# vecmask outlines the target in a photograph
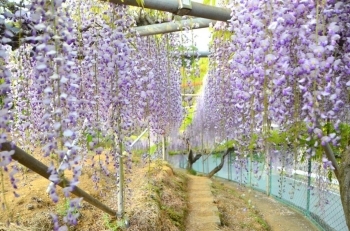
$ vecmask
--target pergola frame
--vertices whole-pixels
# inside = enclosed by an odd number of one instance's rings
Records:
[[[189,19],[183,20],[164,23],[136,27],[135,29],[138,33],[141,36],[145,36],[152,35],[169,33],[178,31],[183,30],[187,27],[191,29],[207,28],[211,24],[215,24],[216,21],[214,20],[202,18],[195,18],[193,19]]]
[[[209,27],[210,24],[215,24],[216,21],[222,21],[227,22],[231,17],[231,10],[226,8],[211,6],[195,2],[191,2],[190,0],[184,2],[184,0],[144,0],[143,4],[141,7],[137,1],[138,0],[110,0],[111,3],[134,6],[157,10],[164,11],[172,13],[176,15],[185,15],[198,17],[194,19],[189,19],[180,21],[180,23],[173,22],[157,24],[136,27],[136,31],[142,36],[169,33],[183,30],[182,25],[186,24],[191,25],[197,24],[197,27],[193,26],[192,25],[191,29],[203,28]]]
[[[172,13],[176,15],[185,15],[197,17],[227,22],[231,17],[231,10],[226,8],[216,7],[194,2],[189,1],[191,6],[192,7],[186,8],[186,4],[182,4],[183,0],[143,0],[143,4],[142,7],[144,8],[157,10],[164,11]],[[136,6],[141,7],[136,0],[110,0],[110,2],[116,4]]]

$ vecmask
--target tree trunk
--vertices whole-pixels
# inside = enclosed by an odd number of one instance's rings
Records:
[[[340,171],[338,178],[340,188],[340,192],[343,209],[348,228],[350,231],[350,150],[348,147],[348,151],[345,153],[343,163],[341,164]]]
[[[332,149],[328,143],[325,143],[327,144],[323,146],[326,155],[329,160],[331,161],[334,168],[334,173],[339,183],[340,195],[343,209],[346,221],[348,228],[349,231],[350,229],[350,175],[350,149],[349,145],[344,153],[343,152],[341,164],[339,166],[338,164],[335,157],[334,153]]]
[[[230,149],[229,147],[221,158],[221,163],[217,166],[209,173],[208,173],[207,177],[210,178],[214,175],[219,171],[221,170],[224,164],[224,160],[225,158],[229,153],[234,151],[234,147],[230,147]]]
[[[191,150],[189,150],[188,161],[186,169],[188,170],[192,170],[192,165],[202,156],[201,154],[197,154],[194,158],[193,153],[193,151]]]

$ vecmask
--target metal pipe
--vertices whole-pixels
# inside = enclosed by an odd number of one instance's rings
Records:
[[[140,140],[141,137],[147,132],[148,128],[146,128],[133,142],[130,146],[131,147]]]
[[[308,161],[308,174],[307,178],[308,176],[307,187],[307,197],[306,214],[309,218],[310,216],[310,206],[311,190],[311,166],[312,168],[311,158],[309,158]]]
[[[187,52],[183,54],[179,54],[182,55],[187,58],[190,58],[195,57],[193,58],[207,57],[211,54],[210,53],[209,51],[190,51],[192,52]]]
[[[208,51],[189,51],[191,52],[180,53],[174,54],[173,57],[182,57],[186,59],[199,58],[203,57],[205,58],[210,56],[210,52]]]
[[[162,137],[162,150],[163,160],[166,160],[165,155],[166,157],[165,152],[165,146],[166,140],[165,142],[166,137],[165,139],[165,133]]]
[[[210,23],[215,24],[215,22],[217,21],[203,18],[196,18],[194,19],[190,19],[171,22],[142,26],[135,27],[135,29],[138,33],[141,36],[145,36],[152,35],[169,33],[183,30],[185,26],[189,25],[192,29],[196,29],[209,27]]]
[[[186,15],[192,16],[220,21],[224,21],[227,22],[231,17],[231,10],[227,8],[216,7],[203,4],[195,2],[192,2],[192,9]],[[179,4],[178,0],[144,0],[142,7],[146,8],[151,9],[170,12],[177,15],[179,11]],[[110,0],[109,2],[116,4],[129,5],[134,6],[141,7],[137,0]]]
[[[48,167],[15,145],[14,148],[8,143],[1,143],[1,151],[9,151],[13,150],[16,152],[10,157],[18,162],[28,168],[47,179],[49,179],[50,175],[49,170],[48,172]],[[87,202],[99,209],[105,212],[114,217],[116,216],[116,212],[105,205],[78,187],[75,186],[72,191],[73,194],[79,197],[81,197]],[[61,182],[58,185],[63,188],[70,184],[67,179],[63,178]]]
[[[181,96],[190,96],[194,97],[198,96],[198,97],[202,95],[200,94],[181,94]],[[185,108],[186,108],[186,107],[185,106]]]

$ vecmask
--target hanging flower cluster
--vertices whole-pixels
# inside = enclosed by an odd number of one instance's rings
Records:
[[[149,125],[153,132],[163,135],[168,134],[172,130],[178,128],[182,119],[182,109],[180,91],[180,71],[178,66],[180,58],[175,56],[173,48],[176,44],[176,40],[173,35],[164,35],[160,36],[156,36],[140,37],[137,42],[137,47],[136,64],[138,65],[133,68],[139,74],[139,78],[136,82],[137,88],[138,103],[141,109],[138,112],[139,117],[143,122],[145,127]],[[146,56],[142,55],[144,54],[149,54]]]
[[[34,25],[33,36],[25,38],[35,44],[32,51],[33,60],[32,73],[28,73],[28,77],[31,85],[29,90],[30,102],[32,108],[30,118],[34,119],[33,124],[37,125],[32,130],[36,131],[45,157],[50,156],[52,161],[49,168],[51,183],[47,191],[54,202],[59,200],[57,192],[56,185],[60,183],[64,172],[69,171],[73,171],[73,177],[63,190],[65,197],[69,198],[70,193],[79,182],[80,168],[77,164],[81,157],[78,152],[78,147],[74,142],[79,128],[76,126],[80,123],[79,110],[79,99],[78,95],[79,91],[80,78],[77,72],[77,66],[76,59],[77,53],[74,46],[76,34],[75,25],[69,13],[66,8],[62,6],[63,1],[42,1],[33,1],[29,8],[30,12],[30,19]],[[77,223],[77,217],[73,214],[74,208],[72,208],[63,219],[69,225],[73,225]]]
[[[11,110],[13,106],[13,102],[10,85],[11,83],[11,73],[6,65],[8,62],[8,54],[9,48],[4,44],[0,44],[0,92],[1,90],[0,99],[0,147],[11,140],[9,136],[10,134],[11,123],[13,119]],[[17,188],[16,181],[14,177],[15,173],[17,173],[17,169],[15,167],[11,172],[9,166],[12,159],[12,155],[14,154],[14,150],[0,150],[0,185],[4,185],[4,175],[3,171],[8,172],[10,177],[11,183],[13,188]],[[1,209],[6,209],[7,207],[6,201],[4,197],[0,199],[1,205]]]
[[[0,105],[0,113],[1,111],[0,120],[0,124],[1,134],[0,145],[9,141],[8,134],[10,131],[10,124],[12,117],[11,109],[13,105],[12,102],[11,87],[10,89],[11,79],[11,73],[9,69],[8,69],[6,65],[8,62],[8,52],[9,48],[2,44],[0,44],[0,88],[1,92]],[[0,166],[2,172],[3,168],[7,172],[7,166],[10,162],[13,151],[0,151]]]
[[[10,130],[18,145],[31,153],[39,145],[43,154],[51,163],[49,169],[51,182],[47,191],[55,203],[59,200],[56,187],[66,172],[73,172],[69,182],[63,190],[65,196],[70,202],[70,208],[64,219],[65,226],[60,227],[57,216],[53,215],[55,228],[63,230],[77,223],[77,210],[81,200],[69,199],[70,193],[78,183],[88,150],[94,151],[92,169],[100,169],[107,175],[118,176],[116,171],[119,167],[118,157],[130,152],[130,136],[147,125],[157,134],[168,134],[179,126],[182,119],[182,109],[180,91],[179,59],[172,48],[179,45],[176,36],[169,35],[158,37],[141,38],[129,29],[135,23],[126,13],[127,7],[93,1],[54,1],[37,0],[31,2],[23,12],[18,14],[19,21],[32,25],[32,34],[21,37],[19,48],[11,53],[14,58],[9,61],[8,57],[9,49],[2,45],[0,52],[2,87],[2,135],[1,144],[8,141],[7,135]],[[103,143],[107,140],[112,140],[113,147],[103,163],[99,156],[103,151]],[[3,151],[0,157],[1,168],[10,164],[12,152]],[[15,106],[13,110],[15,114],[14,121],[11,116],[12,98],[12,90]],[[99,178],[96,170],[92,177],[97,186]],[[11,41],[11,33],[7,32],[8,39],[3,38],[3,44]],[[106,168],[111,162],[116,168],[111,172]],[[131,167],[131,159],[129,155],[127,164],[129,171]],[[11,67],[15,78],[11,83]]]
[[[227,29],[223,28],[223,32],[232,32],[230,38],[219,36],[213,37],[213,46],[214,52],[210,63],[211,71],[208,76],[203,106],[204,110],[199,110],[203,115],[206,127],[210,132],[221,131],[223,139],[227,137],[235,140],[236,153],[245,155],[262,150],[270,162],[276,154],[283,159],[281,151],[286,152],[290,155],[299,155],[299,150],[307,149],[303,156],[317,158],[319,167],[323,169],[320,178],[328,181],[327,174],[334,169],[330,160],[323,156],[322,146],[329,145],[336,147],[341,139],[340,124],[349,122],[349,48],[350,36],[349,19],[350,5],[348,1],[273,1],[247,0],[249,1],[231,1],[232,18]],[[280,132],[288,134],[288,139],[283,140],[287,147],[277,146],[271,131],[277,126]],[[324,195],[326,184],[320,184],[320,193]],[[292,160],[283,161],[287,168],[291,168]],[[334,125],[334,131],[324,129],[328,124]],[[325,202],[319,196],[320,204]]]
[[[256,1],[232,2],[232,18],[226,31],[232,31],[232,37],[228,40],[223,36],[218,36],[214,38],[212,46],[215,50],[211,62],[212,69],[207,81],[204,109],[209,111],[205,113],[207,126],[213,129],[222,126],[222,130],[239,141],[244,147],[251,139],[251,135],[255,133],[262,133],[258,143],[262,148],[272,124],[276,124],[283,130],[302,122],[307,125],[310,138],[317,137],[322,145],[329,142],[336,144],[339,139],[335,134],[324,135],[320,128],[327,119],[331,121],[337,126],[348,111],[349,59],[349,24],[347,16],[349,9],[349,3],[340,1],[336,2],[292,1]],[[312,148],[309,155],[314,155]]]

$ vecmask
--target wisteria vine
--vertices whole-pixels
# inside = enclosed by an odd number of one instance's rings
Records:
[[[317,160],[324,171],[320,171],[320,181],[327,180],[330,173],[335,168],[331,160],[324,153],[325,147],[330,147],[341,152],[342,161],[346,161],[347,146],[342,140],[347,139],[345,126],[349,121],[349,64],[350,32],[348,15],[350,8],[348,1],[292,1],[267,1],[249,0],[247,1],[231,1],[232,17],[227,26],[218,24],[214,26],[212,51],[210,65],[211,65],[201,106],[197,111],[197,123],[204,123],[206,128],[204,138],[214,133],[220,141],[228,139],[235,141],[236,153],[240,158],[252,157],[253,153],[262,152],[266,154],[266,162],[271,162],[271,156],[283,150],[293,156],[294,161],[288,161],[291,165],[301,158]],[[319,191],[324,193],[326,184],[319,182]],[[277,126],[279,137],[275,135]],[[284,135],[283,143],[279,142]]]
[[[91,159],[92,178],[97,188],[102,173],[115,179],[116,184],[122,179],[117,171],[122,164],[120,157],[126,158],[127,171],[131,171],[130,137],[148,126],[152,133],[167,135],[181,124],[182,110],[180,90],[180,74],[177,65],[180,59],[173,48],[179,45],[176,36],[169,35],[140,38],[132,28],[135,24],[134,20],[129,16],[127,7],[94,1],[52,1],[38,0],[20,8],[17,14],[6,13],[6,19],[32,26],[31,34],[22,34],[14,51],[6,43],[11,44],[13,34],[11,30],[5,31],[0,51],[1,65],[1,143],[14,142],[28,152],[40,152],[49,164],[50,178],[51,183],[47,191],[53,201],[57,202],[61,199],[56,188],[66,174],[73,175],[63,189],[64,196],[70,207],[62,221],[57,215],[52,214],[55,230],[67,230],[69,226],[77,224],[81,198],[72,199],[70,193],[78,184],[87,159]],[[16,187],[14,175],[16,167],[11,164],[13,151],[1,151],[0,162],[1,171],[9,172],[13,186]],[[5,209],[5,190],[2,190],[2,204]],[[105,142],[112,142],[112,148],[105,150]],[[3,172],[0,185],[4,186]],[[5,21],[1,17],[1,24],[5,26]],[[115,165],[113,169],[107,167],[111,164]],[[95,154],[88,155],[89,150]],[[107,157],[100,158],[102,153]],[[9,171],[10,166],[14,171]]]

